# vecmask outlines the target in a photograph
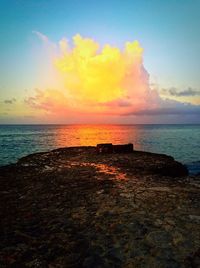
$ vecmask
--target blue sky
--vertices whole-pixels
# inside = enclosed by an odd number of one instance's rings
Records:
[[[98,41],[102,46],[105,42],[122,48],[124,41],[129,41],[138,40],[144,49],[144,65],[150,75],[152,82],[157,83],[160,88],[167,88],[174,87],[181,90],[190,87],[199,90],[200,84],[200,77],[199,73],[200,67],[200,0],[170,0],[166,1],[146,0],[135,1],[131,0],[120,1],[116,0],[106,1],[90,1],[42,0],[38,1],[32,0],[15,0],[9,1],[0,0],[0,22],[1,28],[0,41],[0,98],[10,98],[23,95],[26,89],[32,89],[37,86],[37,63],[33,51],[35,47],[39,47],[39,41],[32,31],[38,31],[48,36],[55,43],[63,37],[70,39],[78,32],[83,36],[90,37]]]

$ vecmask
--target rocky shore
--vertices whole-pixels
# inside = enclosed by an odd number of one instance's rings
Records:
[[[186,168],[169,156],[136,151],[129,153],[114,153],[106,154],[98,153],[95,147],[67,147],[47,152],[30,155],[21,159],[15,164],[0,168],[0,219],[1,223],[0,234],[0,267],[75,267],[80,268],[127,267],[166,267],[170,268],[183,267],[200,267],[200,177],[188,176]]]

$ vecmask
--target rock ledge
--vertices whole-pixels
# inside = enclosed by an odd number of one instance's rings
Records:
[[[0,253],[0,267],[128,267],[200,267],[200,244],[199,229],[200,219],[199,215],[200,207],[200,181],[198,177],[188,177],[186,168],[169,156],[136,151],[125,153],[98,154],[95,147],[84,147],[75,147],[61,148],[49,152],[33,154],[20,159],[16,164],[0,168],[0,202],[1,206],[0,211],[1,226],[0,231],[1,238]]]

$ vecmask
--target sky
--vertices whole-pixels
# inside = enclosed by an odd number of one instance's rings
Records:
[[[164,1],[160,0],[90,1],[75,0],[71,1],[63,0],[16,0],[8,1],[0,0],[0,120],[0,124],[21,123],[127,123],[200,123],[200,0],[172,0]]]

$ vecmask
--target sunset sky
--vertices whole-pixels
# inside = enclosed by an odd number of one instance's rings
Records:
[[[200,123],[200,0],[161,1],[149,0],[103,1],[75,0],[71,1],[65,0],[11,0],[0,0],[0,21],[1,29],[0,40],[0,124],[21,123],[124,123],[128,124],[141,123]]]

